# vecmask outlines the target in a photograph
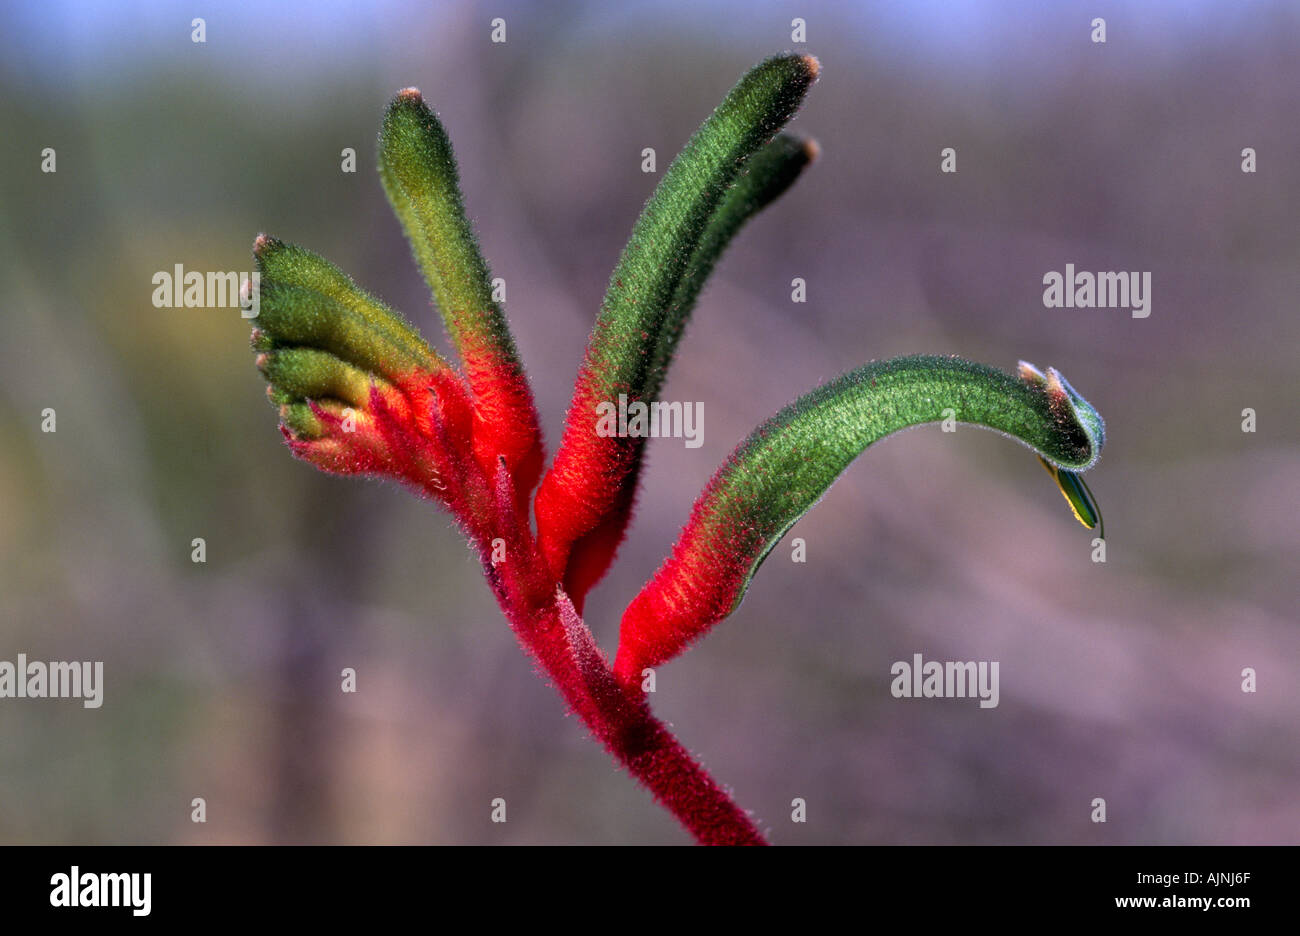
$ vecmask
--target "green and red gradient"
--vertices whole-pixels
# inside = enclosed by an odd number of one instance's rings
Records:
[[[493,297],[492,279],[463,206],[457,165],[446,130],[415,87],[400,91],[388,107],[380,134],[378,163],[381,180],[411,244],[413,255],[429,285],[435,303],[459,355],[464,377],[474,403],[472,451],[486,477],[493,478],[499,458],[504,458],[522,500],[532,491],[542,468],[543,450],[538,418],[530,387],[501,307]]]
[[[667,561],[624,612],[615,672],[626,686],[638,683],[643,669],[671,660],[737,608],[756,570],[792,525],[822,497],[842,472],[872,443],[911,426],[942,421],[950,409],[961,422],[994,430],[1021,441],[1062,474],[1078,473],[1094,465],[1104,442],[1104,425],[1098,413],[1051,367],[1046,378],[1023,361],[1017,377],[960,358],[920,355],[867,364],[803,396],[762,425],[735,450],[706,486]]]
[[[696,298],[714,265],[743,223],[785,191],[816,154],[815,145],[779,131],[796,113],[820,71],[817,59],[807,55],[774,56],[752,69],[731,91],[675,158],[643,211],[614,272],[581,365],[559,452],[538,491],[536,504],[539,538],[552,572],[562,579],[580,611],[586,594],[608,568],[630,520],[644,447],[643,439],[597,436],[596,407],[626,394],[629,403],[655,401]]]

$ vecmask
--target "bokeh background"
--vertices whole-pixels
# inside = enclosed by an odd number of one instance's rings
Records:
[[[589,602],[588,621],[611,652],[622,608],[664,557],[700,488],[739,439],[792,397],[865,360],[915,352],[955,353],[1011,369],[1019,358],[1059,367],[1108,420],[1108,448],[1089,480],[1109,523],[1108,562],[1090,562],[1090,541],[1032,455],[988,432],[913,430],[866,453],[791,534],[807,540],[806,564],[778,546],[737,614],[659,676],[655,708],[780,843],[1294,843],[1300,840],[1300,639],[1296,617],[1300,487],[1296,298],[1300,293],[1300,10],[1293,2],[792,3],[81,4],[6,4],[0,15],[0,657],[105,661],[105,705],[0,700],[0,843],[684,843],[688,837],[592,743],[520,652],[447,517],[390,485],[328,478],[288,457],[235,310],[153,308],[151,276],[166,269],[249,270],[251,238],[262,230],[322,252],[443,341],[435,314],[373,171],[381,109],[395,89],[416,84],[439,110],[458,151],[466,194],[554,444],[588,330],[620,248],[657,177],[640,172],[643,146],[666,163],[748,65],[791,46],[790,19],[801,16],[824,73],[792,128],[821,142],[821,161],[738,239],[702,298],[665,395],[706,404],[704,446],[651,441],[639,513],[617,565]],[[892,699],[888,667],[919,652],[929,659],[1001,661],[1001,705]],[[1043,308],[1041,276],[1069,262],[1079,269],[1151,271],[1152,314]],[[339,692],[344,666],[357,668],[359,693]],[[206,17],[207,44],[191,43],[191,17]],[[507,798],[508,823],[488,821],[495,796]],[[1092,17],[1107,18],[1107,43],[1090,42]],[[1095,796],[1107,799],[1108,823],[1088,821]],[[1242,668],[1258,670],[1258,693],[1240,691]],[[358,172],[340,172],[342,148],[358,150]],[[794,276],[807,280],[807,304],[789,301]],[[808,822],[790,822],[791,798],[806,799]],[[507,19],[507,43],[489,41],[494,16]],[[938,171],[946,146],[958,152],[957,174]],[[39,171],[43,147],[56,148],[57,173]],[[1257,149],[1258,173],[1239,170],[1245,146]],[[190,562],[192,538],[207,540],[207,563]],[[40,432],[43,408],[57,410],[57,433]],[[1241,432],[1243,408],[1257,410],[1258,432]],[[202,796],[208,822],[191,823],[191,799]]]

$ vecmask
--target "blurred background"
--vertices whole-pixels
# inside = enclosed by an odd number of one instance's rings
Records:
[[[374,137],[390,94],[416,84],[439,112],[458,151],[464,188],[554,446],[588,330],[632,222],[673,155],[750,64],[792,47],[820,56],[823,76],[791,129],[819,140],[822,159],[736,241],[701,300],[665,394],[705,406],[704,445],[652,440],[638,515],[616,566],[588,602],[587,619],[609,653],[622,609],[665,556],[699,489],[742,436],[794,396],[873,357],[951,352],[1012,370],[1019,358],[1059,368],[1108,420],[1108,447],[1088,479],[1110,525],[1106,564],[1090,562],[1091,541],[1029,451],[987,432],[920,428],[869,450],[789,536],[806,540],[806,564],[778,546],[737,614],[659,676],[654,707],[779,843],[1294,843],[1300,840],[1300,635],[1296,619],[1300,486],[1296,297],[1300,292],[1300,8],[1289,2],[650,3],[90,4],[5,4],[0,65],[0,659],[104,660],[105,704],[0,699],[0,843],[685,843],[689,837],[590,740],[522,655],[448,518],[389,484],[328,478],[288,456],[236,310],[153,307],[155,272],[250,270],[252,237],[263,230],[324,254],[447,345],[374,170]],[[891,698],[889,666],[917,652],[930,660],[999,660],[1001,704]],[[1065,267],[1152,272],[1152,311],[1044,308],[1042,276]],[[641,173],[642,148],[657,149],[659,174]],[[958,173],[939,172],[942,148],[956,149]],[[356,668],[358,693],[340,692],[342,668]],[[1089,822],[1093,797],[1105,797],[1108,822]],[[489,821],[496,796],[508,800],[508,823]],[[1243,667],[1258,671],[1258,693],[1241,692]],[[357,150],[357,173],[340,172],[342,148]],[[807,823],[790,822],[792,798],[807,800]],[[807,45],[791,43],[792,18],[806,20]],[[808,302],[791,303],[792,278],[806,279]],[[1257,150],[1258,172],[1241,172],[1242,148]],[[206,18],[206,43],[191,42],[193,16]],[[57,172],[39,171],[44,147],[56,149]],[[1095,16],[1106,18],[1107,43],[1090,41]],[[206,799],[207,823],[191,822],[193,798]],[[191,562],[193,538],[206,540],[206,564]],[[500,16],[508,41],[490,42],[491,19]],[[41,432],[43,409],[57,411],[57,432]],[[1257,411],[1257,432],[1241,431],[1244,408]]]

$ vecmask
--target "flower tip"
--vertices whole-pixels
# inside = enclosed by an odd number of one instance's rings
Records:
[[[808,72],[811,79],[815,81],[819,76],[821,66],[819,60],[814,56],[810,54],[804,54],[801,58]]]
[[[418,102],[422,101],[422,95],[420,91],[417,87],[411,86],[399,90],[396,95],[396,100]]]
[[[1054,399],[1069,399],[1071,394],[1067,393],[1068,384],[1059,372],[1055,368],[1048,366],[1046,374],[1046,387],[1050,396]]]
[[[253,250],[254,256],[259,256],[275,243],[275,239],[262,231],[256,237],[253,244]]]
[[[1018,375],[1022,380],[1033,385],[1041,385],[1046,382],[1046,377],[1036,366],[1029,362],[1020,359],[1017,369]]]
[[[805,157],[810,164],[819,158],[821,152],[821,148],[817,141],[812,139],[806,139],[803,144],[803,150]]]

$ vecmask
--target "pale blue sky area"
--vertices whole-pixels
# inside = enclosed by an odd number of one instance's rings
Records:
[[[336,64],[375,54],[375,49],[404,48],[414,32],[464,35],[478,21],[503,16],[521,31],[531,19],[543,23],[555,10],[573,21],[574,40],[662,36],[787,36],[791,17],[803,16],[808,22],[810,48],[826,38],[825,28],[840,42],[859,41],[874,53],[963,63],[1004,57],[1038,34],[1061,29],[1077,20],[1082,31],[1095,15],[1107,17],[1111,41],[1149,49],[1219,41],[1239,30],[1283,16],[1294,27],[1296,5],[1266,0],[1180,0],[1009,2],[1005,0],[898,0],[860,3],[663,0],[588,4],[492,2],[398,2],[336,3],[301,0],[286,2],[164,2],[160,0],[102,3],[67,0],[7,3],[0,15],[5,69],[31,79],[47,71],[99,77],[132,70],[131,66],[190,51],[189,22],[198,15],[207,21],[209,52],[236,68],[249,57],[294,55],[309,63],[327,54]],[[412,30],[412,9],[419,27]]]

